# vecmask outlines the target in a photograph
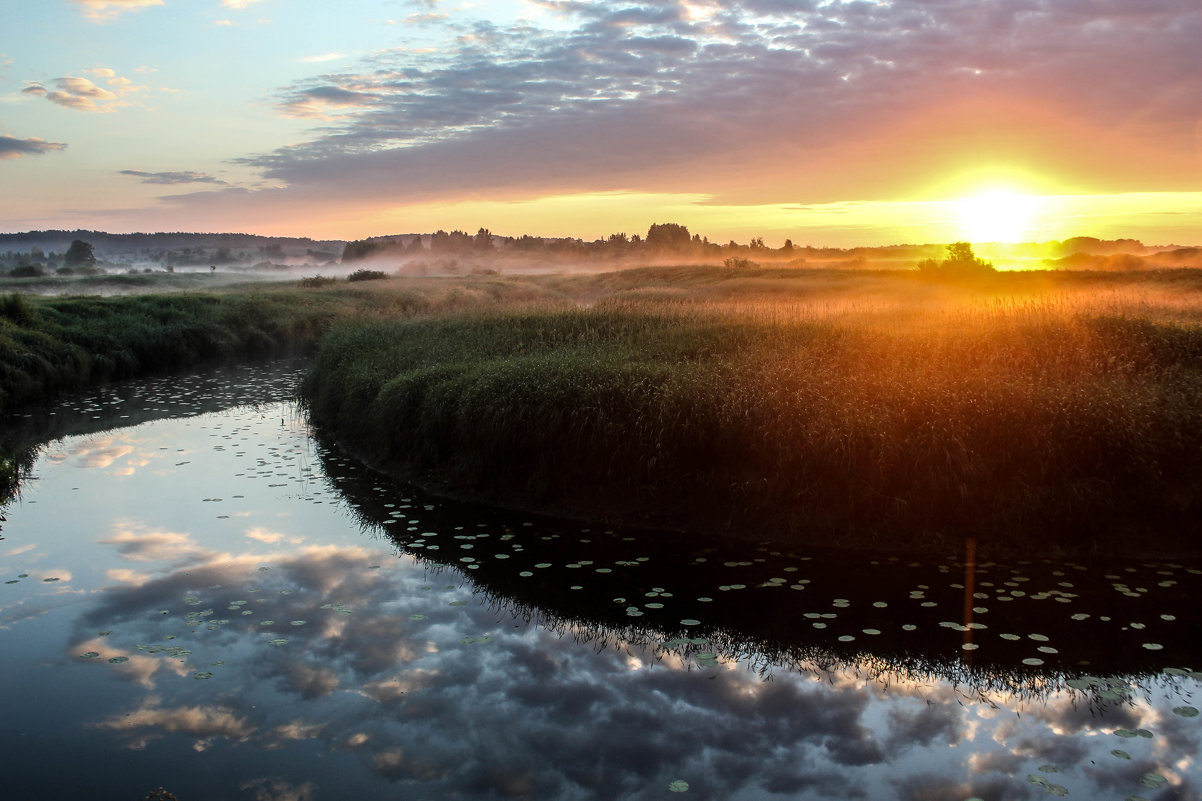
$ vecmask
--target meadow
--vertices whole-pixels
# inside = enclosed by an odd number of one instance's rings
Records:
[[[0,405],[6,408],[81,384],[217,359],[316,351],[302,394],[317,429],[378,466],[448,494],[593,520],[752,538],[938,552],[973,536],[984,552],[1198,553],[1202,466],[1202,277],[1193,271],[996,273],[967,280],[936,279],[913,271],[839,271],[678,267],[584,275],[478,276],[243,288],[217,293],[98,299],[38,299],[10,296],[0,307]]]

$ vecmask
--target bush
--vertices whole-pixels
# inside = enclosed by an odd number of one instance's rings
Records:
[[[40,266],[31,264],[24,264],[12,269],[9,273],[9,277],[17,278],[36,277],[41,277],[45,275],[44,271]]]
[[[33,312],[24,296],[16,293],[12,293],[0,299],[0,316],[20,325],[30,323],[33,319]]]
[[[729,268],[746,269],[755,266],[753,262],[747,258],[735,257],[730,257],[725,259],[723,263],[725,267]]]
[[[299,285],[304,288],[318,288],[336,283],[336,279],[332,277],[327,277],[320,275],[302,278]]]
[[[386,279],[387,277],[384,272],[376,270],[360,269],[350,274],[346,279],[351,282]]]

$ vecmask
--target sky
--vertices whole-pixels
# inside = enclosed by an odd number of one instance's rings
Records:
[[[1202,5],[1195,0],[757,0],[344,0],[0,0],[0,231],[83,228],[112,231],[224,231],[343,239],[444,229],[596,239],[616,232],[643,233],[652,222],[677,222],[712,239],[841,246],[913,242],[1050,240],[1079,235],[1138,238],[1149,244],[1202,244]]]

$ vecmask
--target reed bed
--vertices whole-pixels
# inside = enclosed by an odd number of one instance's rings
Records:
[[[432,484],[487,501],[627,522],[790,540],[906,548],[939,548],[973,535],[988,549],[1196,551],[1202,471],[1202,318],[1194,295],[1090,288],[1049,295],[946,293],[868,297],[741,292],[701,299],[667,288],[615,293],[587,308],[475,313],[450,319],[356,322],[335,326],[323,340],[304,393],[315,421],[369,458]]]

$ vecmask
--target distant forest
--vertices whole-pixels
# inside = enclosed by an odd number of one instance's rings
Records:
[[[846,269],[879,269],[924,268],[946,262],[962,263],[966,251],[969,263],[989,268],[992,263],[975,257],[968,243],[952,243],[961,249],[942,244],[914,244],[845,248],[798,246],[787,238],[780,248],[769,247],[758,237],[743,245],[733,240],[721,245],[676,223],[652,224],[645,235],[618,233],[593,241],[532,236],[502,237],[482,228],[473,235],[461,230],[371,238],[346,243],[341,262],[398,266],[403,273],[450,272],[509,264],[604,263],[711,263],[734,267],[761,265]],[[1151,248],[1134,239],[1103,240],[1091,237],[1075,237],[1062,241],[981,247],[988,256],[1028,267],[1117,270],[1190,267],[1202,267],[1202,248]]]
[[[906,244],[872,247],[837,248],[796,245],[789,239],[780,247],[770,247],[758,236],[745,243],[716,243],[678,223],[655,223],[643,234],[616,233],[595,241],[527,235],[501,237],[482,227],[474,235],[461,230],[390,235],[352,241],[226,233],[149,233],[117,234],[85,230],[52,230],[0,235],[0,273],[11,277],[98,272],[145,272],[180,269],[262,270],[304,266],[329,267],[339,265],[389,267],[406,275],[449,274],[484,270],[575,265],[720,264],[730,267],[761,265],[839,269],[914,269],[937,264],[946,254],[944,244]],[[978,255],[1005,265],[1058,269],[1107,270],[1202,267],[1202,249],[1150,247],[1134,239],[1103,240],[1091,237],[1076,237],[1062,241],[1013,245],[977,245]]]

